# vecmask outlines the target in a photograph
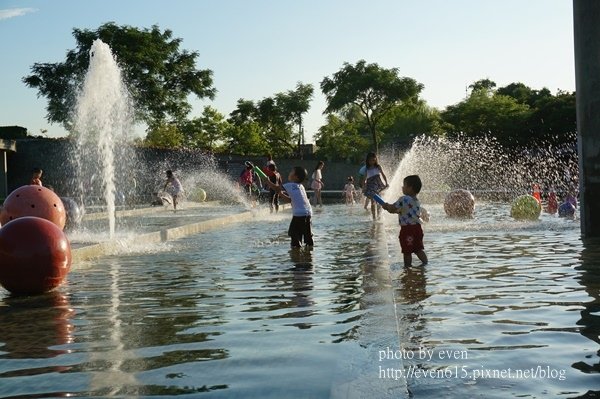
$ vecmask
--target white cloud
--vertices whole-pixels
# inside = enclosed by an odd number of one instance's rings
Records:
[[[11,9],[0,9],[0,20],[7,19],[15,17],[17,17],[25,15],[25,14],[37,11],[36,9],[32,8],[13,8]]]

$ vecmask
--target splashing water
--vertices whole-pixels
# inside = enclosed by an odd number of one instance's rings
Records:
[[[563,145],[548,144],[517,150],[505,148],[493,139],[488,138],[450,139],[442,137],[422,136],[416,138],[411,147],[401,159],[390,179],[390,188],[385,194],[385,200],[396,200],[401,194],[402,181],[407,175],[418,174],[423,182],[423,193],[431,199],[442,200],[449,191],[460,188],[470,190],[474,195],[496,200],[513,198],[529,191],[533,183],[537,183],[546,189],[552,188],[561,193],[576,190],[578,173],[577,166],[577,152],[574,136],[571,144]]]
[[[77,138],[75,160],[77,167],[80,199],[86,198],[88,203],[95,195],[104,199],[109,221],[109,236],[114,238],[115,228],[115,176],[118,171],[128,171],[124,163],[134,158],[128,153],[129,145],[118,145],[127,138],[132,126],[132,112],[128,93],[122,79],[121,71],[108,45],[98,39],[93,42],[90,51],[90,64],[77,99],[74,115],[74,131]],[[119,169],[115,165],[115,159],[119,159]]]
[[[241,190],[238,184],[227,174],[219,170],[217,160],[213,157],[208,155],[202,158],[200,167],[188,175],[184,180],[184,184],[192,189],[197,188],[201,188],[205,190],[209,199],[218,200],[225,203],[234,204],[241,204],[246,208],[250,208],[250,202],[247,196]]]
[[[189,152],[182,150],[157,163],[151,164],[147,163],[139,166],[146,176],[152,176],[152,180],[147,182],[149,186],[146,190],[157,193],[163,190],[166,178],[165,174],[166,170],[172,170],[176,177],[181,181],[184,191],[183,200],[197,201],[196,194],[199,187],[205,191],[207,201],[219,201],[225,204],[239,204],[246,208],[250,208],[251,204],[248,198],[239,186],[237,179],[238,174],[237,170],[233,170],[229,173],[225,171],[226,166],[220,166],[218,159],[211,154],[194,151]]]

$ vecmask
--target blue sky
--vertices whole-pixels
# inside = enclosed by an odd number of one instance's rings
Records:
[[[298,81],[315,85],[315,96],[305,120],[308,141],[322,124],[325,100],[319,89],[319,81],[339,70],[344,62],[354,63],[361,59],[388,68],[397,67],[401,76],[414,78],[425,86],[422,96],[430,105],[442,109],[463,99],[467,85],[482,78],[489,78],[501,86],[514,82],[522,82],[536,89],[547,87],[554,93],[557,89],[573,91],[575,87],[573,49],[572,0],[372,0],[368,2],[352,0],[91,0],[0,0],[0,125],[18,125],[27,127],[32,135],[46,128],[49,136],[61,136],[67,134],[60,125],[51,125],[45,121],[46,99],[37,97],[36,90],[27,88],[21,81],[35,62],[62,62],[67,51],[75,47],[72,28],[95,28],[108,21],[144,28],[156,24],[183,39],[182,48],[200,52],[197,67],[213,71],[217,96],[214,101],[193,100],[193,116],[199,115],[204,105],[211,105],[226,115],[233,110],[239,98],[257,100],[294,88]]]

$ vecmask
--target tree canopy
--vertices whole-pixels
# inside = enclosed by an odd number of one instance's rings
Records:
[[[264,98],[255,102],[251,100],[239,99],[235,110],[231,112],[228,121],[234,129],[229,131],[234,133],[230,138],[228,149],[232,151],[241,143],[239,135],[245,133],[262,142],[260,146],[254,144],[252,148],[261,148],[263,153],[270,153],[276,156],[289,156],[298,153],[302,138],[302,122],[303,114],[309,110],[313,92],[312,85],[298,82],[295,89],[277,93],[270,97]],[[297,131],[293,128],[298,125]],[[243,151],[248,151],[247,146]]]
[[[331,77],[325,77],[321,83],[321,89],[327,100],[327,106],[325,113],[339,112],[353,105],[358,107],[364,116],[371,135],[374,150],[378,152],[379,140],[377,128],[379,123],[393,107],[405,102],[416,101],[423,88],[422,84],[411,78],[398,76],[398,68],[385,69],[374,63],[368,64],[363,59],[354,64],[344,63],[343,67]]]
[[[488,79],[484,79],[474,83],[470,95],[462,101],[447,107],[441,114],[446,134],[450,136],[464,135],[468,137],[491,136],[496,138],[500,143],[510,146],[521,146],[538,142],[562,143],[571,140],[576,127],[575,93],[559,91],[555,96],[546,88],[535,90],[521,83],[513,83],[495,90],[496,84]]]
[[[364,161],[365,154],[369,151],[371,145],[369,135],[368,127],[358,108],[354,107],[338,115],[334,114],[328,114],[326,124],[320,127],[319,132],[315,135],[315,139],[317,146],[317,154],[320,158],[330,160],[344,160],[358,163]]]
[[[120,26],[110,22],[102,25],[97,30],[79,29],[72,29],[76,42],[76,48],[68,51],[65,61],[56,63],[35,63],[31,68],[31,74],[23,78],[23,82],[28,86],[38,90],[38,95],[48,98],[47,113],[47,120],[52,123],[62,123],[69,131],[71,126],[71,111],[74,105],[77,90],[89,66],[89,51],[94,40],[99,39],[108,44],[123,71],[124,78],[134,101],[137,119],[146,122],[148,126],[159,125],[165,122],[175,122],[183,120],[192,109],[187,96],[194,95],[199,98],[214,98],[216,91],[213,87],[212,70],[196,68],[197,52],[180,49],[182,39],[174,38],[171,30],[161,30],[156,24],[150,29],[141,29],[129,26]]]

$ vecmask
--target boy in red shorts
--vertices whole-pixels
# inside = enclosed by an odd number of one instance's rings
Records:
[[[400,231],[399,238],[404,260],[404,266],[409,268],[412,264],[412,253],[415,253],[424,266],[429,262],[424,251],[423,240],[423,231],[421,225],[422,221],[421,216],[421,207],[416,195],[421,191],[422,183],[418,175],[411,175],[404,178],[402,190],[403,194],[394,204],[385,203],[382,207],[389,212],[399,214]]]

